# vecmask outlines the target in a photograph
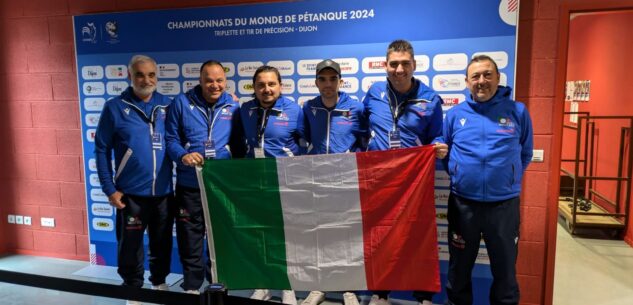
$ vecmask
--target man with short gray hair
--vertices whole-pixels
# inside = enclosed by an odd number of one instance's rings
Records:
[[[143,235],[147,228],[149,238],[149,259],[150,279],[153,289],[168,290],[165,280],[170,271],[172,243],[172,232],[175,210],[173,199],[172,174],[172,162],[166,154],[165,139],[164,141],[166,109],[171,103],[170,99],[156,92],[157,76],[157,66],[155,60],[145,55],[135,55],[130,61],[128,68],[128,75],[131,85],[121,95],[110,100],[104,105],[96,132],[95,141],[95,151],[98,174],[102,189],[112,206],[116,208],[116,231],[118,243],[118,272],[126,286],[142,287],[144,280],[144,256]],[[127,305],[140,304],[136,301],[128,301]],[[112,155],[116,171],[112,169]]]

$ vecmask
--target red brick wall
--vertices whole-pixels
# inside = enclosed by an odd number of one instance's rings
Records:
[[[86,217],[81,154],[81,139],[78,109],[75,61],[73,51],[71,15],[87,13],[244,3],[255,1],[203,1],[83,0],[65,1],[35,0],[24,1],[0,0],[2,4],[0,27],[0,133],[2,137],[0,155],[0,193],[5,200],[0,209],[3,227],[0,242],[7,245],[7,251],[40,255],[87,259]],[[548,241],[548,224],[553,221],[547,212],[549,187],[553,178],[551,173],[554,101],[554,73],[557,61],[558,0],[522,0],[521,5],[517,67],[516,97],[528,105],[534,122],[536,148],[545,149],[545,162],[531,165],[526,174],[523,200],[520,254],[518,266],[522,295],[522,304],[541,304],[551,290],[551,285],[546,289],[546,270],[554,252],[548,252],[548,246],[553,246],[555,240]],[[4,224],[8,213],[30,214],[34,220],[34,225],[29,227]],[[53,229],[39,228],[39,216],[55,217],[58,225]]]
[[[534,149],[545,149],[544,163],[532,163],[526,172],[523,190],[521,216],[521,236],[519,244],[518,275],[521,288],[521,304],[541,304],[552,303],[546,300],[546,296],[551,294],[552,287],[546,285],[546,269],[548,263],[553,263],[553,259],[548,261],[548,247],[555,246],[555,233],[553,240],[548,239],[553,235],[548,231],[549,223],[557,221],[548,216],[551,199],[548,191],[556,174],[551,172],[552,163],[559,157],[552,153],[555,98],[554,84],[557,59],[559,15],[559,0],[521,1],[518,39],[516,85],[516,99],[525,102],[528,106],[534,126]]]

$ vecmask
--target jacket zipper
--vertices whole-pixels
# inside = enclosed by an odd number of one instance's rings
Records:
[[[123,102],[134,108],[148,120],[150,141],[150,145],[152,146],[152,163],[153,167],[152,174],[152,196],[155,196],[156,192],[157,168],[157,160],[155,149],[153,149],[152,136],[153,138],[153,125],[155,113],[157,109],[161,108],[165,108],[165,106],[155,106],[152,110],[150,117],[148,118],[146,114],[139,108],[135,105],[123,99]],[[127,162],[127,158],[125,161]]]

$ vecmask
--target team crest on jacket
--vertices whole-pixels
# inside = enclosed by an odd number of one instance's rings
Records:
[[[498,120],[498,126],[505,127],[514,127],[514,123],[512,121],[510,117],[499,117]]]
[[[124,111],[126,115],[129,115],[130,109],[131,108],[125,108]]]
[[[465,118],[461,118],[459,121],[462,127],[465,125],[466,121],[466,119]]]
[[[414,104],[413,103],[413,107],[423,110],[426,110],[427,108],[427,103],[423,102],[419,101],[421,102],[418,102]]]
[[[282,121],[289,121],[289,119],[288,115],[284,112],[279,112],[277,115],[277,120]]]
[[[193,110],[195,106],[193,103],[189,103],[189,106],[190,110]]]
[[[313,107],[311,110],[311,111],[313,115],[313,116],[317,117],[316,116],[317,109]]]

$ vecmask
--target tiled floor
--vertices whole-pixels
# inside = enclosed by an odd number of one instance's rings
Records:
[[[558,232],[554,295],[554,305],[575,305],[579,304],[600,305],[633,305],[633,249],[622,241],[573,237],[559,225]],[[0,305],[117,305],[126,304],[123,300],[95,297],[9,284],[0,283]],[[86,262],[16,255],[0,258],[0,269],[14,271],[118,284],[114,281],[73,276],[72,273],[85,267]],[[325,301],[324,305],[341,304],[334,299]],[[245,296],[249,295],[248,291],[231,293]],[[176,283],[171,290],[181,290]],[[366,303],[368,297],[364,296],[362,304]]]

